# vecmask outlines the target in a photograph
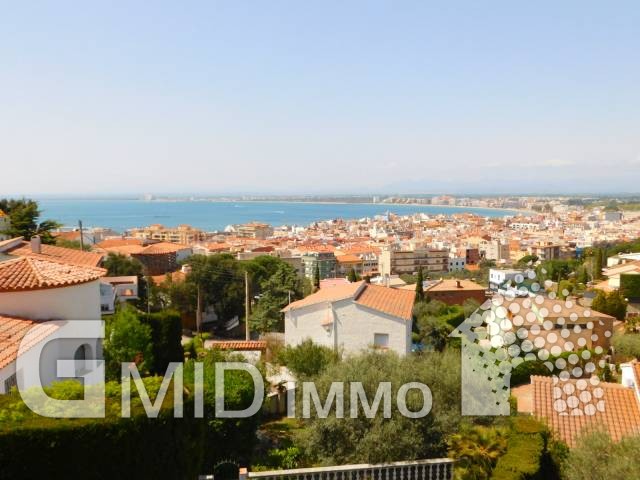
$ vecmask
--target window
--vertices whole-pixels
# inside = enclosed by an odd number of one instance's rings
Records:
[[[388,348],[389,338],[389,334],[375,333],[374,336],[374,348],[377,348],[384,349]]]
[[[17,378],[16,374],[13,374],[4,381],[4,392],[8,394],[10,391],[12,387],[16,387],[17,385]]]

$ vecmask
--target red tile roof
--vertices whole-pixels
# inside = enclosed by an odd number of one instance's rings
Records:
[[[390,315],[408,320],[412,320],[412,312],[415,299],[415,291],[402,290],[375,285],[367,284],[365,288],[356,299],[356,303],[366,306],[375,310],[381,311]]]
[[[214,341],[210,344],[212,348],[227,350],[243,351],[266,350],[267,341],[252,341],[232,340],[227,341]]]
[[[15,248],[10,249],[4,253],[12,255],[33,257],[48,260],[63,261],[61,262],[77,265],[95,267],[99,266],[104,255],[100,253],[81,251],[81,250],[43,244],[42,243],[40,253],[33,253],[30,242],[23,241]]]
[[[446,292],[453,291],[485,291],[486,287],[469,280],[443,279],[425,289],[427,291],[437,292],[440,291]],[[415,287],[415,283],[413,286]]]
[[[174,253],[186,249],[190,249],[191,247],[184,245],[175,243],[165,242],[161,242],[149,245],[141,249],[137,254],[150,255],[157,254],[161,254]]]
[[[549,377],[531,376],[533,388],[533,414],[546,421],[551,429],[570,446],[574,446],[579,435],[603,427],[615,442],[626,436],[640,434],[640,408],[634,389],[618,384],[585,379],[563,381]]]
[[[96,244],[96,247],[104,249],[107,249],[111,247],[116,247],[136,245],[141,246],[151,242],[147,240],[135,238],[114,238],[104,240]]]
[[[286,307],[281,311],[287,311],[305,307],[321,303],[330,302],[330,303],[354,297],[355,294],[364,286],[364,282],[362,280],[361,282],[347,283],[322,288],[316,292],[300,300],[296,301]]]
[[[321,303],[330,303],[351,298],[360,305],[407,320],[411,320],[415,296],[415,292],[368,284],[360,280],[360,282],[348,283],[320,289],[315,293],[301,300],[294,302],[283,309],[284,312]]]
[[[26,256],[11,260],[0,262],[0,292],[35,290],[68,286],[93,281],[105,275],[107,271],[101,268],[76,265],[61,262],[42,259],[41,256]]]
[[[17,357],[20,344],[22,340],[31,329],[35,329],[33,333],[29,338],[29,343],[23,347],[23,352],[35,345],[58,329],[58,325],[52,323],[40,322],[21,318],[4,316],[0,315],[0,370],[15,361]]]

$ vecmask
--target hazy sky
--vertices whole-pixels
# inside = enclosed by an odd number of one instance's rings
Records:
[[[409,1],[228,1],[222,2],[60,2],[3,2],[0,25],[0,194],[193,192],[228,193],[509,192],[640,191],[640,1],[565,1],[443,2]]]

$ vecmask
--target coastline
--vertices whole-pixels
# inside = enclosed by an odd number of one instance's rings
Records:
[[[488,206],[484,207],[478,206],[447,205],[435,204],[409,203],[368,202],[352,202],[330,201],[313,201],[291,200],[242,200],[220,199],[195,200],[179,199],[159,199],[147,200],[139,199],[138,201],[148,203],[152,203],[156,202],[161,203],[262,203],[285,204],[337,205],[374,205],[418,207],[430,208],[428,207],[473,210],[496,210],[512,212],[525,212],[529,214],[535,214],[538,213],[532,210],[518,208],[511,208]]]

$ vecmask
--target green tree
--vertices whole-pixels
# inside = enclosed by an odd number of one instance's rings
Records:
[[[602,276],[603,263],[602,258],[603,254],[601,249],[595,249],[592,254],[592,280],[599,280]]]
[[[52,234],[54,230],[60,227],[60,224],[52,220],[47,220],[39,221],[41,214],[37,201],[29,199],[2,199],[0,202],[0,210],[4,211],[9,217],[9,227],[0,233],[8,236],[12,238],[21,236],[28,240],[35,235],[39,235],[43,243],[48,244],[55,244],[55,239]]]
[[[260,287],[261,293],[257,304],[250,320],[253,329],[259,332],[266,332],[274,330],[281,326],[283,316],[281,311],[288,303],[302,297],[302,283],[295,270],[291,266],[281,260],[273,274],[261,282]]]
[[[570,450],[562,468],[563,478],[567,480],[589,480],[612,479],[623,479],[636,480],[640,479],[640,461],[638,454],[640,447],[640,437],[627,437],[618,442],[614,442],[606,432],[597,431],[580,437],[576,446]]]
[[[56,238],[55,241],[55,245],[60,247],[73,249],[87,251],[92,251],[92,245],[88,244],[82,245],[79,240],[71,240]]]
[[[454,329],[443,319],[439,317],[431,316],[428,315],[417,318],[418,329],[424,344],[437,351],[443,351],[446,346],[449,335]]]
[[[316,262],[315,267],[314,274],[314,278],[313,285],[315,290],[318,290],[320,287],[320,273],[319,262]]]
[[[121,373],[121,362],[134,362],[142,373],[148,373],[153,365],[152,329],[140,321],[139,314],[132,306],[124,305],[111,317],[107,319],[105,327],[104,352],[106,376],[109,380],[120,379]]]
[[[206,256],[202,255],[194,255],[189,258],[189,264],[192,270],[187,274],[186,281],[193,284],[196,290],[199,286],[202,296],[203,306],[212,306],[218,318],[224,321],[237,317],[241,318],[244,314],[245,305],[244,276],[241,265],[233,255],[224,253]]]
[[[349,282],[353,283],[359,281],[359,277],[356,271],[355,272],[355,268],[352,267],[349,272],[347,278]]]
[[[627,302],[618,291],[614,291],[607,293],[601,290],[598,290],[595,297],[592,302],[591,308],[592,310],[610,315],[620,320],[624,320],[627,308]]]
[[[616,354],[631,358],[640,358],[640,334],[634,333],[616,333],[612,339],[612,344],[615,350]]]
[[[303,379],[310,378],[321,373],[330,365],[339,360],[339,354],[330,348],[316,344],[312,340],[308,339],[303,341],[300,345],[286,347],[278,353],[278,361],[286,366],[294,373],[298,380]]]
[[[449,456],[458,461],[457,468],[457,478],[461,480],[480,480],[489,479],[498,459],[507,450],[507,435],[503,429],[473,425],[466,425],[457,433],[451,436],[449,440]]]
[[[418,271],[416,282],[416,288],[415,301],[416,303],[424,301],[425,297],[425,295],[423,285],[423,271],[421,266]]]
[[[458,351],[452,350],[441,353],[426,353],[420,356],[399,357],[391,352],[368,352],[331,365],[313,380],[319,395],[324,403],[333,381],[345,384],[344,398],[345,415],[342,419],[336,416],[335,408],[331,409],[327,418],[320,418],[311,411],[311,418],[305,422],[305,427],[299,438],[299,444],[314,464],[333,465],[360,463],[377,463],[444,456],[447,452],[446,436],[457,430],[460,422],[460,360]],[[430,387],[433,397],[431,413],[421,418],[413,419],[403,416],[396,407],[395,401],[399,387],[410,382],[421,382]],[[348,414],[351,403],[351,393],[348,387],[352,381],[361,382],[369,405],[374,398],[382,382],[391,382],[391,418],[383,418],[382,401],[376,415],[369,419],[360,409],[355,418]],[[423,398],[419,391],[413,390],[406,397],[407,408],[412,411],[419,411],[423,405]]]
[[[525,265],[534,264],[538,261],[539,257],[536,255],[526,255],[519,259],[517,263],[521,265]]]

